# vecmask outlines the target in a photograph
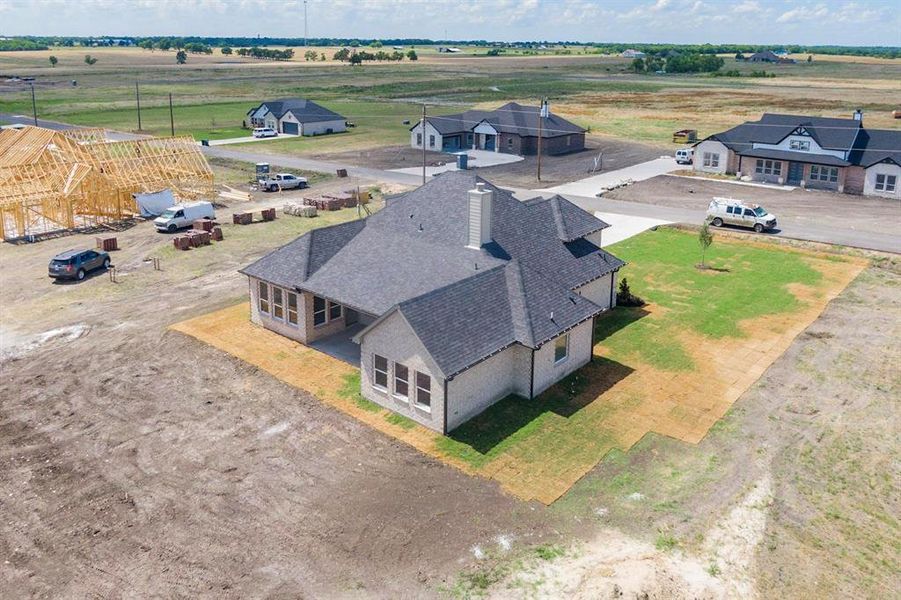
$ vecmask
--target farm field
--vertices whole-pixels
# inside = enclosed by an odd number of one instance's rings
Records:
[[[590,54],[509,56],[440,55],[422,48],[422,59],[416,62],[369,64],[356,68],[330,61],[320,62],[292,61],[275,63],[235,57],[190,55],[186,65],[175,65],[173,52],[105,48],[91,50],[99,61],[91,67],[82,62],[86,49],[57,49],[53,51],[0,53],[0,76],[35,76],[39,116],[84,125],[103,124],[132,131],[137,128],[133,83],[140,81],[144,128],[153,133],[168,134],[168,93],[174,94],[176,132],[187,132],[199,139],[217,139],[238,135],[244,112],[264,99],[301,95],[338,110],[359,127],[342,143],[339,138],[278,142],[277,150],[297,154],[390,146],[405,142],[406,128],[400,121],[419,118],[419,104],[425,101],[433,112],[454,112],[473,106],[492,107],[511,100],[534,104],[541,96],[549,97],[553,110],[600,135],[671,148],[671,131],[683,128],[696,128],[702,136],[759,116],[764,111],[847,116],[862,107],[868,127],[900,127],[890,114],[895,107],[901,60],[816,56],[810,64],[756,66],[728,60],[724,69],[735,69],[747,76],[737,78],[696,75],[636,75],[630,72],[628,59]],[[30,114],[30,91],[26,85],[0,82],[0,112]],[[772,78],[747,77],[751,71],[763,68],[776,75]],[[52,52],[59,56],[60,63],[52,69],[46,59]],[[334,49],[323,49],[329,58]]]

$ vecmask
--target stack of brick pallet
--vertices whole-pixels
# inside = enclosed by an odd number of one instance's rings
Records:
[[[263,221],[271,221],[276,219],[276,208],[268,208],[261,211]]]
[[[324,195],[325,198],[332,199],[338,201],[341,207],[352,208],[357,206],[357,200],[355,194],[351,192],[341,192],[332,194]]]
[[[181,235],[173,238],[173,243],[175,248],[182,251],[188,250],[191,246],[190,237]]]
[[[242,213],[233,213],[233,224],[240,225],[248,225],[252,223],[252,213],[248,212]]]
[[[291,215],[305,217],[313,217],[317,216],[317,209],[315,205],[300,205],[293,203],[286,203],[283,208],[283,213],[287,215]]]
[[[216,224],[213,220],[206,218],[203,219],[195,220],[193,225],[193,229],[197,230],[206,231],[211,231]]]
[[[219,226],[214,226],[211,231],[211,236],[213,240],[218,241],[222,241],[224,238],[221,227]]]
[[[207,245],[211,243],[211,235],[209,231],[191,229],[186,232],[186,235],[189,239],[192,247],[198,247],[202,245]]]

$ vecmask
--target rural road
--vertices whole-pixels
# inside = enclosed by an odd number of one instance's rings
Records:
[[[546,190],[513,189],[517,196],[523,199],[540,195],[547,196],[558,193],[591,213],[600,212],[686,223],[701,223],[705,217],[705,211],[620,201],[594,197],[598,185],[626,179],[640,180],[658,175],[660,170],[672,169],[669,163],[660,158],[648,162]],[[780,220],[778,232],[768,234],[795,239],[842,245],[901,254],[901,236],[867,231],[859,231],[849,228],[788,218]],[[351,177],[367,180],[413,185],[421,184],[421,176],[366,167],[362,167],[285,155],[277,155],[220,147],[203,147],[207,155],[251,162],[271,162],[286,167],[334,174],[337,169],[346,169]],[[0,113],[0,123],[14,123],[33,124],[33,119],[28,116]],[[60,130],[75,127],[62,123],[38,119],[39,126]],[[108,130],[109,138],[114,140],[135,139],[137,135]]]

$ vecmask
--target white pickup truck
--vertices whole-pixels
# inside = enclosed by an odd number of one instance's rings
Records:
[[[263,177],[258,180],[261,189],[272,192],[281,190],[292,189],[302,189],[307,187],[307,179],[303,177],[298,177],[292,174],[284,173],[278,173],[276,174],[269,174]]]

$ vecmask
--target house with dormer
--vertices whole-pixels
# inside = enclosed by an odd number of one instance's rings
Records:
[[[594,319],[614,307],[617,273],[625,263],[601,248],[601,235],[607,224],[559,196],[523,201],[467,171],[443,173],[417,189],[390,199],[385,208],[363,219],[313,230],[240,270],[249,280],[252,322],[308,345],[316,346],[328,340],[348,339],[357,344],[363,397],[445,434],[511,394],[527,402],[592,359]]]
[[[901,130],[883,130],[864,127],[862,112],[858,110],[849,118],[815,117],[765,113],[759,121],[748,122],[723,132],[709,136],[696,144],[693,160],[694,171],[737,175],[754,181],[901,199]]]

